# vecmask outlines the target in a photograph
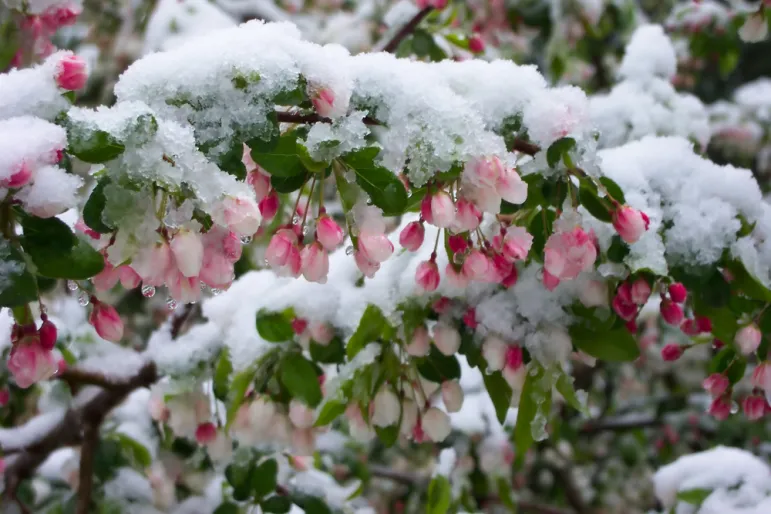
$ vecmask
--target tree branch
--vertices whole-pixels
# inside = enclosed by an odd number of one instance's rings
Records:
[[[381,51],[391,53],[393,53],[404,39],[411,34],[424,18],[433,11],[434,7],[426,7],[415,14],[413,18],[398,31],[391,40],[386,43],[382,48]]]
[[[76,514],[88,514],[90,511],[90,507],[93,485],[93,472],[94,458],[99,438],[99,430],[101,423],[101,419],[98,423],[87,423],[83,432],[83,443],[81,447],[77,507]]]
[[[596,421],[586,423],[579,431],[583,434],[592,434],[604,431],[619,431],[632,430],[651,427],[659,425],[661,421],[655,418],[629,419],[618,419],[610,418],[605,420],[599,419]]]

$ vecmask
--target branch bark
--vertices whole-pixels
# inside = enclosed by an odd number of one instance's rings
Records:
[[[429,15],[434,8],[432,7],[426,7],[415,14],[415,16],[396,33],[393,38],[382,47],[381,51],[391,53],[395,51],[403,40],[412,33],[425,17]]]
[[[89,514],[90,508],[93,485],[93,474],[94,458],[99,438],[99,428],[101,424],[101,420],[97,423],[87,423],[83,432],[84,441],[81,447],[77,507],[76,514]]]

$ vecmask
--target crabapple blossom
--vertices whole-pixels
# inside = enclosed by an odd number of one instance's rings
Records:
[[[730,415],[731,411],[731,399],[725,395],[713,399],[709,407],[708,412],[713,417],[718,420],[723,420],[727,419]]]
[[[401,404],[402,410],[400,428],[400,432],[403,436],[408,437],[412,436],[414,429],[418,422],[419,414],[419,409],[416,402],[408,399],[405,399]]]
[[[675,361],[679,359],[682,355],[684,350],[683,347],[675,343],[667,343],[662,349],[661,354],[663,361]]]
[[[277,231],[271,239],[265,253],[265,259],[268,265],[281,275],[286,276],[299,276],[302,266],[300,251],[297,245],[298,241],[297,236],[293,230],[284,228]]]
[[[496,186],[497,193],[506,201],[513,204],[523,204],[527,198],[528,188],[527,183],[523,181],[515,169],[506,169],[498,179]]]
[[[320,116],[327,117],[331,117],[335,111],[335,94],[330,88],[318,88],[313,93],[311,97],[311,101],[316,111]]]
[[[466,257],[463,263],[462,270],[463,273],[466,278],[471,281],[484,281],[487,277],[491,267],[489,258],[480,250],[474,248]]]
[[[423,198],[421,205],[421,213],[425,221],[440,228],[450,228],[455,221],[456,216],[455,207],[452,199],[449,194],[441,190]]]
[[[651,294],[651,288],[647,280],[639,278],[632,283],[629,295],[633,303],[640,306],[644,305],[648,300]]]
[[[373,278],[375,274],[380,268],[380,264],[376,262],[370,261],[364,253],[360,251],[355,251],[354,256],[355,262],[358,268],[362,273],[362,274],[368,278]]]
[[[170,247],[177,267],[180,273],[186,277],[196,277],[200,272],[203,261],[204,246],[200,235],[190,230],[183,229],[176,233],[170,243]]]
[[[722,396],[726,391],[730,385],[730,381],[726,375],[719,373],[713,373],[704,380],[702,384],[703,387],[711,396],[716,397]]]
[[[480,53],[484,52],[485,48],[485,44],[483,39],[479,34],[475,34],[468,40],[469,50],[474,53]]]
[[[752,395],[745,398],[742,403],[742,409],[747,419],[751,421],[755,421],[764,417],[767,411],[767,401],[763,396]]]
[[[224,214],[224,221],[228,228],[240,236],[251,236],[259,230],[262,219],[261,212],[258,205],[252,198],[246,197],[226,197],[223,202]]]
[[[628,282],[624,282],[619,287],[613,299],[612,306],[617,315],[628,322],[636,318],[638,310],[638,306],[632,299],[632,287]]]
[[[667,298],[660,303],[660,312],[663,319],[671,325],[678,326],[682,322],[684,315],[682,307]]]
[[[406,350],[409,355],[416,357],[421,357],[427,355],[430,350],[430,337],[427,328],[421,325],[414,329],[410,343],[406,346]]]
[[[511,260],[522,260],[526,259],[533,242],[533,236],[527,232],[525,228],[518,226],[509,226],[502,240],[501,250],[504,256]]]
[[[579,291],[579,298],[583,305],[587,307],[599,307],[608,305],[608,289],[607,282],[596,279],[592,279],[587,281]]]
[[[277,191],[271,191],[263,198],[258,203],[258,208],[263,220],[272,220],[277,213],[280,205],[280,201]]]
[[[461,340],[460,335],[455,328],[442,322],[438,322],[433,328],[433,341],[439,351],[443,354],[449,356],[455,354],[459,349]]]
[[[215,425],[211,422],[207,422],[199,425],[196,429],[195,434],[195,438],[198,443],[205,445],[211,443],[216,438],[217,434],[217,429]]]
[[[68,90],[78,90],[85,86],[88,76],[86,62],[81,58],[69,52],[63,56],[58,65],[56,76],[56,83],[60,88]]]
[[[508,345],[498,337],[494,335],[490,335],[485,340],[482,346],[482,353],[488,366],[488,370],[495,371],[503,369],[507,362],[507,351]]]
[[[89,317],[89,322],[96,330],[100,337],[111,342],[117,342],[122,339],[124,330],[123,322],[114,307],[98,300],[92,296],[93,308]]]
[[[31,165],[24,161],[17,165],[16,171],[11,174],[9,178],[0,180],[0,186],[11,189],[25,186],[33,179],[33,169]]]
[[[752,323],[739,329],[735,337],[735,342],[744,355],[748,355],[756,351],[760,344],[762,335],[756,324]]]
[[[318,218],[316,229],[316,237],[319,243],[328,251],[333,251],[341,244],[344,238],[344,233],[341,227],[332,219],[329,216],[323,215]]]
[[[373,402],[373,410],[371,416],[371,421],[373,425],[380,427],[384,427],[392,425],[398,422],[401,408],[399,400],[395,393],[387,387],[383,387],[375,396]]]
[[[753,43],[765,40],[768,35],[768,26],[763,11],[759,10],[757,12],[750,14],[742,26],[739,28],[738,33],[741,39],[746,42]]]
[[[768,396],[771,391],[771,362],[765,361],[758,364],[753,371],[751,378],[751,383],[753,387],[763,389]]]
[[[294,426],[300,429],[305,429],[313,426],[315,419],[315,411],[297,399],[293,399],[289,405],[289,418]]]
[[[8,357],[7,366],[19,388],[25,389],[38,382],[50,378],[56,371],[56,364],[51,351],[43,347],[39,338],[35,336],[27,336],[13,346]]]
[[[394,250],[394,246],[383,232],[371,232],[362,228],[359,237],[359,251],[370,263],[381,263],[388,259],[392,254]]]
[[[682,283],[677,282],[670,285],[668,289],[669,295],[672,301],[679,303],[683,303],[687,296],[687,291],[685,287]]]
[[[650,222],[646,214],[629,206],[621,206],[613,211],[612,219],[613,225],[620,236],[622,240],[630,244],[637,242],[643,233],[648,229]]]
[[[399,239],[400,245],[410,251],[415,252],[422,246],[424,240],[425,232],[422,222],[414,221],[405,226],[405,228],[401,231]]]
[[[427,292],[432,292],[436,290],[440,281],[440,276],[438,268],[434,259],[429,259],[431,260],[421,262],[418,266],[416,270],[415,280],[420,290]]]
[[[444,382],[443,382],[441,386],[442,400],[447,411],[451,413],[459,411],[463,405],[464,395],[462,388],[457,380],[449,380]]]
[[[133,258],[131,266],[146,285],[159,286],[164,284],[167,272],[172,265],[173,259],[172,251],[170,245],[165,242],[162,242],[141,248],[137,255]]]
[[[500,177],[502,177],[505,171],[505,166],[498,157],[494,157],[474,159],[468,162],[464,168],[463,179],[479,188],[495,188]]]
[[[310,282],[326,283],[329,270],[329,257],[326,249],[317,242],[306,246],[302,250],[300,254],[301,258],[301,265],[303,276]]]
[[[56,344],[57,338],[57,329],[53,322],[48,319],[46,314],[42,314],[41,317],[43,321],[39,329],[39,335],[41,347],[45,350],[52,350]]]
[[[423,432],[427,438],[434,442],[439,442],[444,441],[451,432],[451,428],[449,416],[443,411],[435,407],[431,407],[423,414],[420,425]]]
[[[592,234],[586,232],[580,227],[575,227],[571,230],[556,232],[549,237],[545,245],[544,260],[544,269],[552,276],[560,280],[570,280],[576,278],[581,272],[588,271],[593,265],[597,256],[597,251]]]
[[[328,345],[334,338],[335,334],[333,328],[326,323],[318,321],[309,322],[308,329],[311,338],[318,344],[324,346]]]

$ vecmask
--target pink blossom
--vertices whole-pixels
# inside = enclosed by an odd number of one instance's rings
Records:
[[[330,88],[318,88],[311,96],[311,101],[317,113],[323,117],[331,117],[334,111],[335,94]]]
[[[448,245],[453,254],[464,253],[469,247],[469,242],[463,235],[459,234],[455,234],[448,238]]]
[[[20,188],[27,184],[31,181],[33,174],[33,169],[27,162],[23,161],[18,166],[16,171],[14,171],[9,178],[0,181],[0,186],[7,188]]]
[[[465,277],[472,281],[483,281],[489,272],[490,268],[490,262],[487,256],[481,251],[477,249],[473,249],[466,257],[462,267],[462,271]]]
[[[205,251],[203,262],[198,278],[202,282],[213,288],[222,289],[226,289],[232,282],[235,277],[233,262],[223,253],[212,251]]]
[[[480,53],[484,52],[485,48],[485,44],[483,38],[478,34],[474,34],[468,41],[469,46],[469,50],[474,53]]]
[[[258,207],[263,220],[270,220],[274,218],[278,211],[280,205],[280,201],[277,192],[274,190],[268,193],[265,197],[259,200]]]
[[[718,373],[713,373],[705,379],[702,384],[703,388],[713,397],[718,397],[724,395],[730,384],[729,379],[724,374]]]
[[[202,266],[204,249],[202,240],[199,234],[190,230],[182,229],[173,238],[170,243],[170,247],[175,259],[178,270],[186,277],[194,277],[198,275]]]
[[[428,331],[425,326],[421,325],[414,329],[410,343],[407,345],[406,350],[409,355],[416,357],[421,357],[427,355],[430,350],[430,337]]]
[[[2,389],[0,389],[0,407],[3,407],[7,405],[10,400],[10,391],[5,387]]]
[[[482,219],[482,214],[474,203],[464,198],[458,200],[456,206],[457,210],[455,220],[452,227],[455,232],[464,232],[476,229],[479,226]]]
[[[380,263],[388,259],[392,254],[394,250],[394,246],[384,233],[366,231],[361,230],[358,243],[359,251],[369,262]]]
[[[143,247],[133,259],[131,265],[146,285],[159,286],[163,285],[167,272],[171,266],[172,262],[172,252],[170,246],[165,242],[161,242],[147,247]]]
[[[698,335],[700,332],[698,325],[695,319],[685,319],[680,326],[681,331],[687,335],[691,336]]]
[[[315,419],[315,411],[303,403],[296,399],[293,399],[289,405],[289,419],[294,426],[301,429],[311,428],[313,426]]]
[[[512,345],[507,348],[506,352],[505,361],[505,367],[515,371],[519,369],[523,364],[523,352],[520,346],[516,345]]]
[[[445,412],[431,406],[424,414],[421,420],[421,428],[424,435],[433,442],[439,442],[444,441],[451,432],[451,428],[449,416]]]
[[[167,275],[166,284],[169,290],[170,295],[176,300],[181,303],[192,303],[198,301],[201,295],[200,285],[200,281],[198,277],[187,277],[178,271],[170,271]]]
[[[753,395],[745,398],[742,403],[742,409],[747,419],[751,421],[755,421],[764,417],[767,411],[767,401],[763,396]]]
[[[464,323],[468,328],[475,329],[479,324],[476,318],[476,311],[473,307],[469,307],[464,315],[462,319]]]
[[[50,7],[43,12],[40,17],[42,22],[51,33],[62,26],[66,26],[74,24],[81,11],[77,5],[72,4],[59,7],[55,6]]]
[[[41,347],[45,350],[52,350],[54,347],[57,340],[57,329],[53,322],[50,321],[44,313],[43,316],[43,322],[39,330],[39,335]]]
[[[195,438],[198,443],[204,445],[213,442],[217,435],[217,429],[215,425],[211,422],[207,422],[198,425],[195,432]]]
[[[589,307],[607,306],[608,302],[608,287],[606,281],[592,279],[587,281],[579,291],[579,298],[584,306]]]
[[[614,227],[624,241],[630,244],[635,243],[649,227],[649,219],[644,213],[628,206],[624,205],[619,207],[613,212],[612,219]]]
[[[268,196],[271,190],[270,176],[262,171],[252,160],[248,152],[245,152],[244,162],[249,172],[247,176],[247,183],[251,186],[255,193],[256,200],[259,202]],[[247,156],[249,164],[247,164]]]
[[[123,265],[117,269],[118,275],[122,286],[126,289],[133,289],[137,287],[141,282],[141,278],[134,269],[127,265]]]
[[[364,253],[360,251],[356,251],[354,254],[355,261],[358,268],[367,278],[372,278],[379,269],[381,265],[377,262],[374,262],[368,259]]]
[[[512,204],[521,204],[526,201],[528,190],[528,184],[522,180],[518,173],[513,169],[506,169],[503,174],[499,177],[496,188],[497,191],[503,199]]]
[[[440,298],[433,302],[432,307],[433,311],[440,315],[448,313],[452,305],[452,300],[445,296],[440,297]]]
[[[323,215],[318,218],[316,229],[316,238],[326,250],[331,251],[335,250],[342,242],[344,238],[344,233],[342,229],[333,219],[325,215]]]
[[[296,317],[292,320],[291,325],[293,332],[297,335],[302,335],[306,330],[309,324],[309,323],[305,318]]]
[[[429,292],[435,291],[439,285],[440,279],[439,271],[437,266],[435,260],[431,259],[431,260],[421,262],[416,269],[415,279],[418,286],[422,291]]]
[[[424,241],[425,229],[422,222],[414,221],[404,227],[400,234],[399,242],[402,247],[413,252],[417,251],[422,245]]]
[[[56,371],[56,364],[51,351],[44,349],[37,338],[28,338],[28,342],[13,346],[9,355],[7,366],[14,378],[18,387],[25,389],[29,387],[33,384],[51,377]]]
[[[468,181],[475,186],[481,188],[494,188],[498,185],[498,180],[502,177],[505,171],[505,166],[498,157],[494,157],[475,159],[469,161],[465,167],[463,175],[463,179]]]
[[[253,199],[246,197],[226,197],[223,202],[224,210],[224,220],[228,228],[240,236],[251,236],[259,230],[262,218],[259,207]]]
[[[464,400],[464,394],[462,388],[457,380],[450,380],[442,382],[441,389],[442,400],[447,411],[451,413],[460,411]]]
[[[454,288],[461,289],[467,287],[468,283],[468,279],[462,272],[456,271],[452,263],[448,263],[445,268],[445,278],[449,286]]]
[[[487,275],[484,281],[491,283],[501,283],[514,272],[516,276],[516,269],[513,263],[501,254],[497,253],[493,253],[492,257],[489,260],[489,266]]]
[[[666,299],[661,302],[660,308],[660,312],[664,320],[671,325],[678,326],[682,322],[684,315],[682,307],[668,299]]]
[[[562,280],[568,280],[576,278],[582,272],[591,269],[597,256],[597,251],[592,235],[578,226],[569,231],[556,232],[550,236],[545,245],[545,257],[544,268],[550,274]]]
[[[632,286],[627,282],[625,282],[620,285],[614,298],[612,304],[614,311],[623,319],[627,321],[633,320],[637,315],[638,307],[632,300]]]
[[[297,235],[290,229],[279,229],[271,239],[266,250],[265,255],[266,261],[270,267],[277,270],[289,267],[293,269],[295,264],[295,260],[300,261],[299,251],[297,247]],[[300,264],[296,265],[299,269]]]
[[[723,396],[713,399],[713,400],[707,412],[716,419],[721,421],[726,419],[730,416],[731,404],[730,397]]]
[[[683,352],[683,347],[675,343],[668,343],[662,348],[661,355],[663,360],[669,362],[678,360],[682,356]]]
[[[559,285],[560,279],[550,273],[545,268],[543,271],[543,282],[544,286],[547,290],[552,291]]]
[[[430,213],[430,217],[425,217],[426,221],[440,228],[448,228],[452,226],[455,220],[455,206],[450,195],[443,191],[439,191],[429,197]]]
[[[325,346],[329,344],[334,339],[335,333],[333,328],[328,324],[323,322],[316,321],[309,323],[308,330],[313,341],[320,345]]]
[[[735,337],[735,341],[744,355],[748,355],[756,351],[760,344],[762,335],[757,326],[753,323],[752,323],[741,328],[737,333]]]
[[[455,354],[458,350],[460,346],[460,335],[455,328],[442,322],[438,322],[434,327],[433,332],[433,340],[438,350],[443,354],[449,356]]]
[[[86,62],[81,58],[71,53],[64,55],[58,65],[55,79],[57,84],[60,88],[68,90],[78,90],[85,86],[87,80],[87,76]]]
[[[677,282],[670,285],[668,289],[671,300],[677,303],[683,303],[687,296],[687,291],[685,287],[682,283]]]
[[[487,363],[489,371],[495,371],[502,370],[505,366],[507,362],[508,346],[503,340],[494,335],[489,335],[482,344],[482,355]]]
[[[234,232],[230,231],[223,237],[221,242],[223,255],[231,262],[234,263],[241,259],[242,251],[242,245],[239,237]]]
[[[696,316],[696,320],[700,333],[710,333],[712,330],[712,324],[711,320],[707,317],[703,316]]]
[[[514,286],[517,282],[518,278],[518,271],[516,266],[512,266],[511,272],[506,276],[502,280],[500,284],[506,288],[510,288]],[[544,276],[544,284],[548,287],[548,283],[547,285],[545,274]]]
[[[124,329],[122,320],[114,307],[110,305],[92,298],[93,308],[89,318],[89,322],[96,330],[100,337],[111,342],[118,342],[122,339]]]
[[[753,371],[751,378],[751,383],[753,387],[763,389],[767,394],[771,393],[771,362],[765,361],[758,364]]]
[[[644,305],[650,297],[651,292],[651,288],[647,281],[643,278],[638,278],[631,286],[630,295],[632,302],[638,305]]]
[[[502,254],[511,260],[525,260],[533,243],[533,236],[527,232],[525,228],[518,226],[509,226],[502,241]]]
[[[753,43],[763,41],[768,36],[768,26],[764,14],[762,10],[758,10],[748,16],[743,25],[739,28],[738,33],[739,36],[743,41]]]
[[[301,266],[303,275],[308,281],[313,282],[326,283],[327,277],[329,270],[329,259],[328,252],[317,241],[304,247],[301,252]]]
[[[120,277],[119,270],[115,268],[105,259],[104,267],[101,272],[100,272],[91,279],[94,286],[97,291],[107,291],[113,288],[117,283]]]

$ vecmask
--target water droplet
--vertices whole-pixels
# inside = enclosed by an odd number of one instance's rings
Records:
[[[348,245],[350,246],[347,246],[345,251],[346,255],[352,255],[354,252],[354,248],[352,245]]]
[[[309,224],[303,227],[303,234],[306,235],[310,234],[313,230],[311,226]]]
[[[730,409],[731,414],[734,414],[738,413],[739,409],[739,405],[736,401],[732,401]]]
[[[464,260],[464,256],[462,252],[457,252],[453,254],[453,262],[456,264],[462,264]]]
[[[47,314],[48,310],[47,306],[46,306],[42,304],[40,306],[40,310],[41,314]]]
[[[78,284],[74,281],[72,280],[68,280],[67,282],[67,286],[68,290],[73,291],[77,291],[79,288]]]
[[[548,436],[546,429],[546,417],[539,412],[531,422],[531,435],[535,441],[541,441],[545,440]]]
[[[222,293],[222,290],[217,288],[211,288],[211,294],[215,296],[216,296]]]
[[[151,285],[143,285],[141,291],[142,295],[147,298],[150,298],[154,296],[156,291],[155,287]]]
[[[292,219],[292,224],[298,224],[301,220],[301,219],[299,215],[294,215]]]
[[[85,291],[81,291],[79,295],[78,296],[78,301],[79,305],[84,307],[90,304],[90,299],[89,294]]]
[[[252,239],[252,236],[248,236],[248,235],[246,236],[242,236],[240,239],[241,243],[245,245],[251,243]]]
[[[263,260],[263,265],[267,267],[269,267],[269,261],[266,259]]]
[[[168,297],[166,301],[167,308],[172,311],[176,309],[178,304],[176,300],[172,297]]]

